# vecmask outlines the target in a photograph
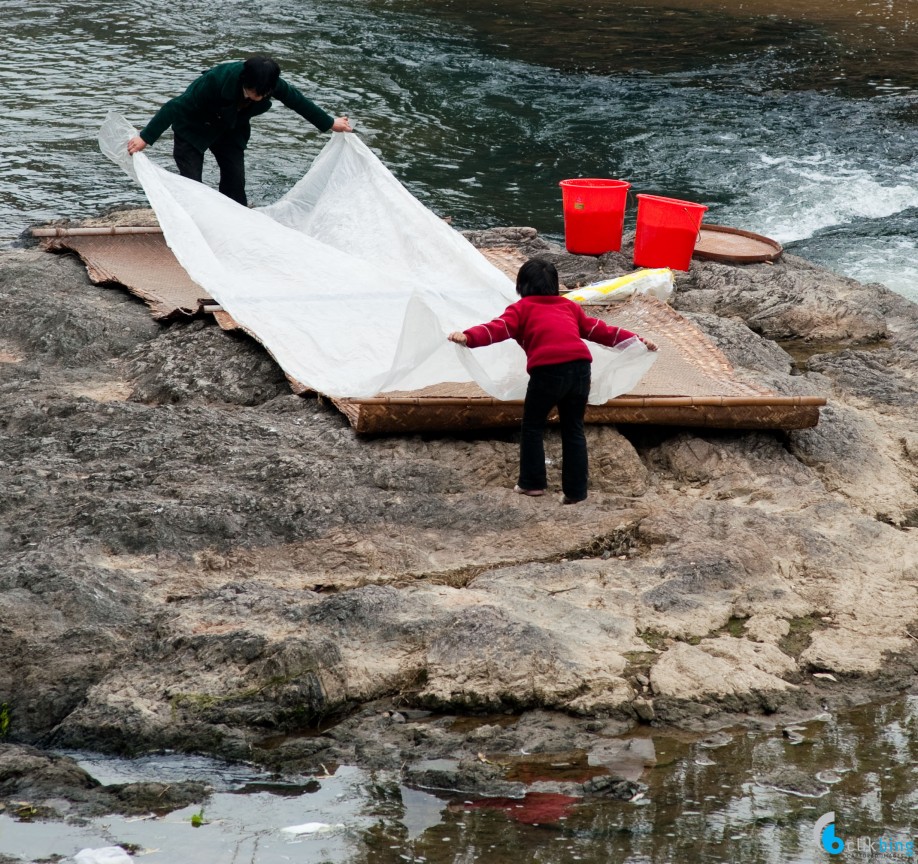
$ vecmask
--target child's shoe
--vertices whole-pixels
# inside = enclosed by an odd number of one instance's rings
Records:
[[[519,494],[534,497],[542,496],[546,493],[544,489],[525,489],[516,484],[513,491]]]

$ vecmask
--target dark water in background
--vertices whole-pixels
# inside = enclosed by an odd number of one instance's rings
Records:
[[[259,50],[276,55],[287,77],[332,113],[347,110],[386,164],[425,204],[463,228],[527,223],[558,239],[562,232],[558,180],[581,175],[630,179],[635,190],[685,198],[709,205],[707,220],[760,231],[841,272],[918,297],[918,183],[915,170],[918,145],[918,4],[911,0],[756,0],[565,1],[280,0],[276,2],[195,0],[153,5],[117,0],[102,2],[1,0],[0,29],[5,50],[0,58],[0,241],[10,242],[28,223],[88,215],[116,204],[142,204],[142,193],[98,153],[94,136],[107,109],[115,107],[140,127],[158,106],[211,64]],[[258,205],[276,199],[302,175],[325,139],[282,107],[259,119],[248,156],[250,196]],[[169,141],[146,151],[169,165]]]

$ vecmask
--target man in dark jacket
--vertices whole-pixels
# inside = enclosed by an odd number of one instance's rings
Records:
[[[151,145],[172,125],[174,134],[173,155],[180,174],[200,182],[202,178],[204,152],[209,149],[215,157],[220,170],[219,192],[246,206],[244,154],[251,132],[250,119],[269,110],[274,97],[322,131],[352,132],[347,116],[333,118],[281,78],[279,65],[269,57],[255,56],[246,60],[220,64],[198,77],[183,94],[167,102],[140,132],[128,141],[128,152],[133,155]]]

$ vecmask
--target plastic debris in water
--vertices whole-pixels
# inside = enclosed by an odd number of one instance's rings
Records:
[[[299,836],[321,834],[327,834],[344,828],[344,824],[333,824],[318,822],[312,822],[299,825],[286,827],[281,829],[281,833],[291,836]]]
[[[74,859],[77,864],[133,864],[132,859],[126,850],[119,846],[105,847],[94,849],[86,848],[75,854]]]
[[[839,772],[830,769],[830,770],[821,771],[815,775],[816,780],[824,784],[830,785],[838,783],[843,779]]]
[[[783,729],[782,733],[784,738],[788,740],[788,743],[795,745],[804,742],[806,739],[802,733],[805,731],[804,727],[796,726],[788,726]]]

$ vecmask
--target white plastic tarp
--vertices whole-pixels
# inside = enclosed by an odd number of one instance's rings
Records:
[[[99,134],[101,150],[141,184],[159,220],[166,241],[185,270],[245,329],[263,343],[290,378],[331,397],[367,397],[394,390],[412,390],[447,382],[476,382],[496,399],[523,399],[527,382],[524,353],[517,343],[509,341],[473,351],[447,342],[446,334],[492,319],[517,299],[512,282],[454,230],[411,196],[356,134],[334,133],[305,176],[278,203],[254,210],[240,205],[212,189],[159,167],[144,153],[129,156],[126,143],[136,132],[125,118],[110,113]],[[636,339],[611,349],[589,343],[594,357],[591,402],[598,405],[633,388],[655,359]]]

